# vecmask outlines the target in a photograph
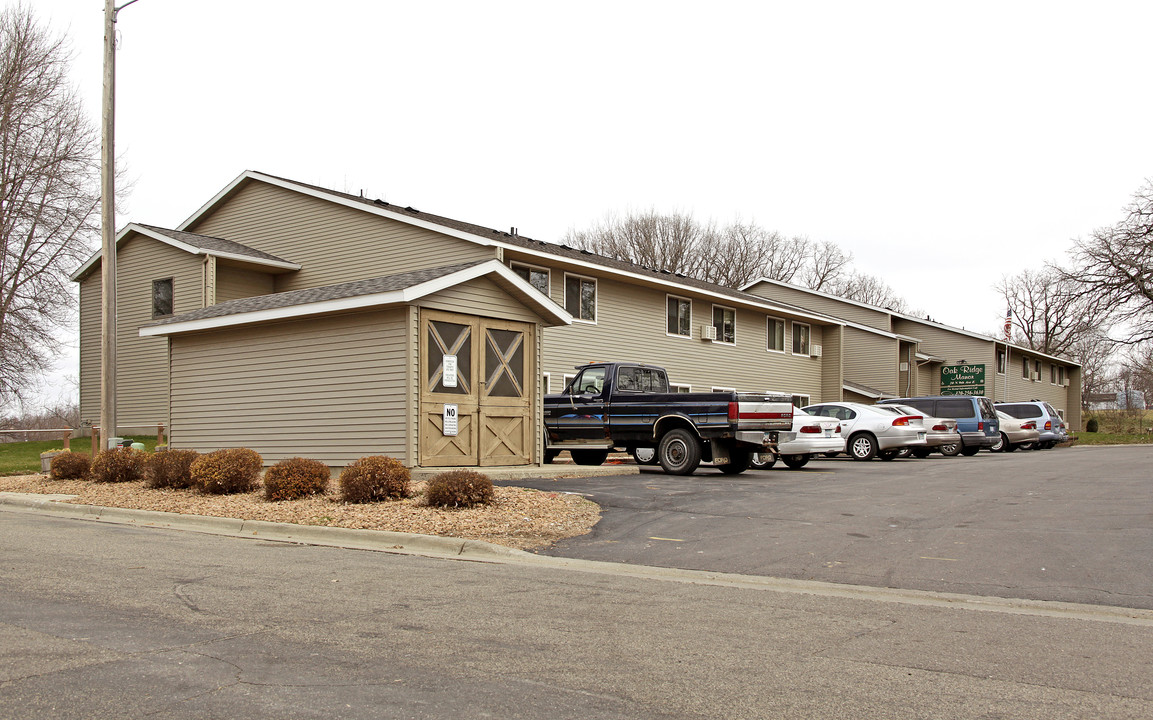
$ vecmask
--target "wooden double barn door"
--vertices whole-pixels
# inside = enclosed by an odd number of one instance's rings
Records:
[[[536,434],[534,430],[535,364],[535,325],[422,309],[420,319],[420,419],[419,430],[420,462],[421,466],[490,466],[531,464]],[[451,417],[446,417],[446,406],[455,406],[455,435]]]

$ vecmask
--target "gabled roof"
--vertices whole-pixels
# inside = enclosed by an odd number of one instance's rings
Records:
[[[900,397],[863,384],[845,380],[843,383],[843,389],[850,391],[856,394],[875,399],[895,398]]]
[[[266,267],[273,271],[293,271],[301,269],[300,265],[277,257],[230,240],[136,223],[130,223],[122,229],[116,238],[117,248],[125,238],[134,233],[142,235],[195,255],[213,255],[217,257]],[[102,255],[102,250],[98,250],[69,277],[74,281],[83,278],[97,265]]]
[[[625,261],[562,245],[532,239],[515,234],[460,221],[419,210],[316,186],[256,171],[244,171],[178,227],[182,230],[191,227],[250,182],[261,182],[302,194],[415,226],[431,230],[483,246],[502,248],[545,260],[560,261],[598,273],[608,273],[663,286],[674,293],[691,289],[698,293],[711,296],[717,301],[744,305],[772,312],[784,313],[814,322],[831,325],[844,325],[844,320],[797,306],[665,271],[656,270]]]
[[[345,311],[367,309],[407,303],[478,277],[489,276],[511,294],[554,325],[572,324],[571,315],[503,264],[496,260],[484,260],[338,284],[231,300],[143,326],[138,333],[142,336],[163,336]]]

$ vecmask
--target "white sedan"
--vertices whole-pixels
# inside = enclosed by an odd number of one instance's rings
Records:
[[[895,415],[890,411],[885,411],[873,406],[850,402],[830,402],[808,406],[803,409],[812,414],[840,420],[842,434],[846,439],[846,451],[855,460],[869,460],[877,455],[883,460],[892,460],[903,447],[926,447],[926,432],[921,415]]]
[[[840,422],[833,418],[814,416],[798,408],[794,408],[792,431],[796,439],[779,444],[779,457],[789,469],[798,469],[806,465],[813,454],[829,452],[839,453],[845,451],[845,441],[841,434]],[[771,468],[777,459],[770,454],[755,454],[751,465],[760,468]]]

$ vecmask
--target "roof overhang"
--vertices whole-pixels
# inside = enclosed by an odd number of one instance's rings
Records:
[[[301,265],[294,263],[214,250],[193,246],[134,223],[129,223],[116,235],[115,244],[118,249],[123,240],[132,234],[138,234],[194,255],[210,255],[223,259],[280,271],[296,271],[301,269]],[[99,262],[102,256],[102,249],[97,251],[82,265],[69,276],[71,280],[76,281],[87,275]]]
[[[548,325],[567,325],[572,323],[572,316],[530,284],[497,260],[489,260],[434,279],[397,290],[285,306],[183,321],[178,318],[163,323],[144,326],[139,331],[140,337],[168,336],[344,312],[382,308],[410,303],[424,297],[479,277],[488,277],[547,321]]]

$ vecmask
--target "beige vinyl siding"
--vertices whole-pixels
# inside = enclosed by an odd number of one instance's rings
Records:
[[[117,345],[116,349],[117,421],[119,433],[149,431],[154,432],[158,423],[168,423],[168,352],[166,338],[139,337],[140,326],[152,323],[152,284],[154,280],[173,278],[173,312],[179,314],[202,308],[203,302],[203,259],[150,238],[134,235],[121,242],[117,254]],[[97,403],[99,396],[99,358],[97,358],[95,377]],[[99,317],[96,326],[97,353],[99,353]],[[99,288],[99,270],[94,273]]]
[[[828,315],[885,331],[891,331],[891,314],[883,310],[875,310],[850,302],[835,298],[831,298],[803,288],[788,287],[770,283],[760,283],[749,288],[747,292],[762,297],[798,306],[806,310]]]
[[[559,392],[563,375],[573,373],[574,366],[593,361],[632,360],[660,365],[667,368],[671,382],[692,385],[694,389],[722,386],[751,391],[776,390],[822,398],[822,359],[767,351],[766,313],[746,309],[719,300],[715,304],[736,308],[736,342],[732,345],[701,341],[701,326],[711,324],[713,299],[697,296],[687,289],[677,294],[692,299],[692,338],[671,337],[666,334],[666,288],[641,286],[622,282],[611,277],[598,276],[598,314],[596,324],[576,323],[570,326],[545,328],[543,372],[551,373]],[[811,335],[812,344],[823,344],[824,328],[813,324]],[[554,268],[552,273],[554,298],[557,291],[557,278],[564,274]],[[773,311],[772,316],[791,321],[789,317]],[[786,347],[791,348],[791,339],[787,339]]]
[[[218,260],[216,267],[216,303],[220,303],[230,300],[269,294],[275,292],[274,285],[274,276],[269,273],[249,270],[227,265]]]
[[[1010,348],[1007,376],[998,376],[998,383],[1004,383],[1007,379],[1008,387],[1007,393],[1002,384],[998,384],[997,393],[993,398],[996,402],[1011,402],[1039,400],[1048,402],[1056,408],[1065,412],[1065,417],[1075,431],[1080,429],[1080,368],[1056,362],[1057,366],[1064,367],[1070,382],[1069,388],[1050,383],[1050,365],[1055,362],[1047,357],[1040,357],[1026,350]],[[1041,379],[1035,382],[1022,377],[1022,358],[1028,358],[1032,365],[1039,359],[1042,364]]]
[[[496,258],[496,250],[438,233],[256,181],[246,185],[213,212],[188,229],[193,232],[229,239],[301,265],[301,271],[276,276],[275,287],[277,292],[328,285],[367,278],[391,275],[412,270]]]
[[[409,418],[407,310],[396,309],[300,320],[172,338],[172,446],[207,451],[230,447],[250,447],[262,455],[267,465],[294,456],[310,457],[339,468],[364,455],[387,454],[407,463],[406,430]]]
[[[512,297],[489,278],[481,277],[455,286],[418,300],[417,304],[422,307],[466,314],[535,323],[540,322],[541,318]]]
[[[845,326],[828,326],[821,329],[823,337],[822,343],[823,347],[821,387],[821,394],[810,397],[812,403],[842,400],[845,368],[844,349],[846,345],[845,340]]]
[[[98,269],[80,282],[79,319],[79,349],[80,417],[83,424],[98,425],[100,420],[101,388],[101,275]]]
[[[882,336],[852,327],[845,327],[845,374],[847,380],[868,386],[889,394],[898,395],[899,341],[895,338]]]

